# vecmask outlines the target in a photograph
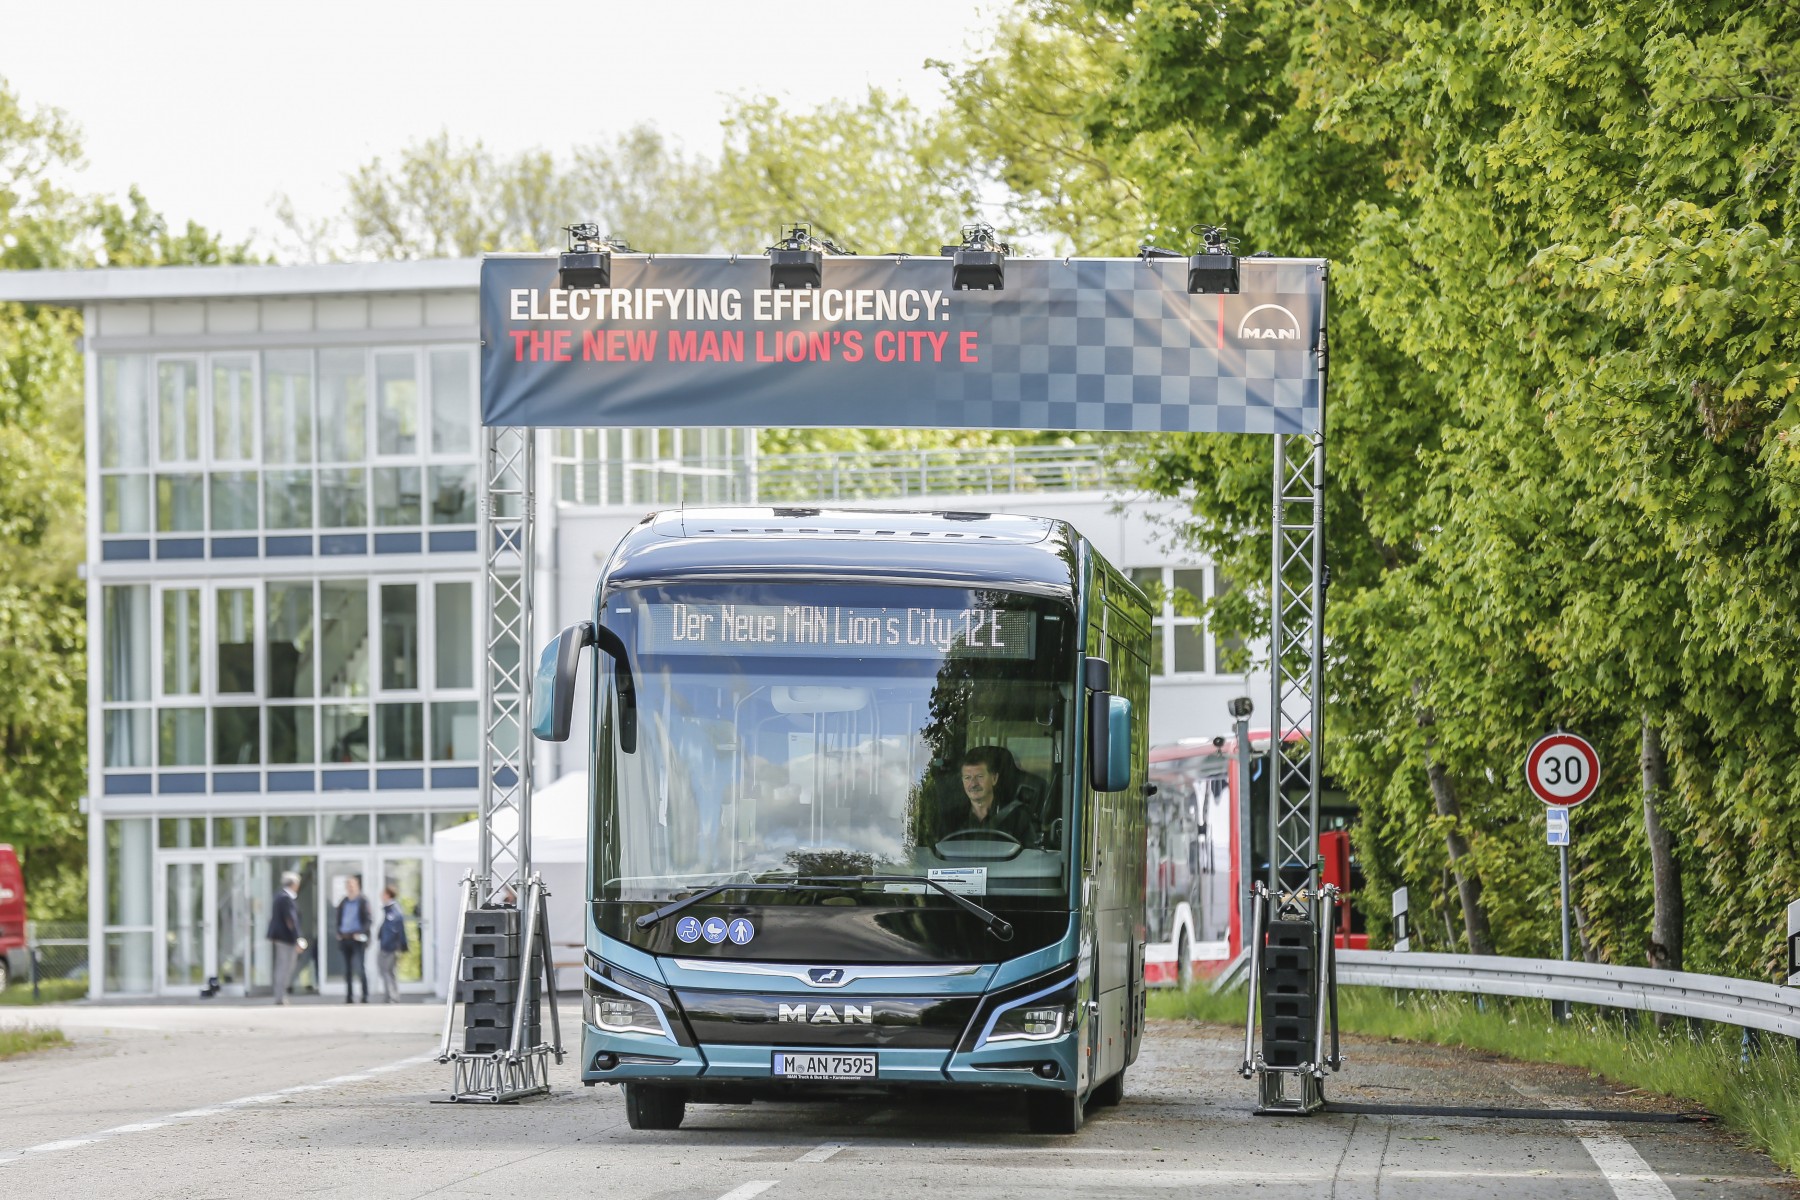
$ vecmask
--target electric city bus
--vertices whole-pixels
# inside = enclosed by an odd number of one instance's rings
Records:
[[[1074,1133],[1087,1107],[1117,1103],[1142,1039],[1149,610],[1144,594],[1066,523],[1026,516],[753,508],[653,513],[626,535],[602,569],[592,620],[567,629],[543,651],[534,690],[534,733],[551,741],[569,736],[580,661],[591,660],[591,847],[581,1072],[584,1083],[621,1083],[632,1128],[676,1129],[688,1104],[978,1088],[1019,1097],[1033,1131]]]
[[[1235,737],[1193,738],[1151,748],[1147,775],[1155,788],[1148,807],[1146,878],[1146,981],[1149,986],[1182,985],[1219,973],[1242,951],[1241,901],[1250,880],[1267,880],[1268,864],[1267,730],[1251,731],[1248,761],[1250,778],[1246,789]],[[1349,831],[1357,813],[1348,796],[1327,778],[1322,781],[1319,821],[1320,881],[1338,886],[1344,900],[1336,907],[1337,943],[1342,948],[1366,948],[1365,916],[1361,902],[1362,872],[1351,850]],[[1305,877],[1306,864],[1288,863],[1282,871],[1292,885]],[[1252,836],[1247,849],[1242,841],[1246,819]]]

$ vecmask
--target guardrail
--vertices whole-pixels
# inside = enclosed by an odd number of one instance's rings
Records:
[[[1358,950],[1337,951],[1337,982],[1344,985],[1458,992],[1545,999],[1668,1014],[1800,1037],[1800,988],[1712,975],[1582,962],[1470,955]]]

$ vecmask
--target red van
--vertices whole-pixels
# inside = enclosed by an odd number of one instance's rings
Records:
[[[4,989],[16,977],[26,977],[28,966],[25,933],[26,912],[24,880],[18,859],[12,845],[0,844],[0,989]]]

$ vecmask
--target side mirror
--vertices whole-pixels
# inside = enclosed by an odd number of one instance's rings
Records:
[[[532,695],[533,735],[541,741],[565,742],[569,736],[575,700],[575,691],[582,650],[596,643],[595,626],[590,622],[582,622],[564,630],[547,644],[541,654],[534,678]]]
[[[1087,685],[1091,688],[1088,704],[1088,753],[1090,785],[1097,791],[1114,792],[1125,790],[1130,784],[1131,708],[1129,700],[1104,690],[1106,684],[1110,683],[1110,666],[1105,660],[1089,657],[1086,666]]]
[[[596,645],[615,660],[615,687],[619,697],[619,742],[624,753],[635,753],[637,728],[634,680],[623,641],[613,630],[583,621],[564,630],[543,649],[534,679],[532,699],[533,736],[545,741],[566,741],[570,733],[581,650]]]

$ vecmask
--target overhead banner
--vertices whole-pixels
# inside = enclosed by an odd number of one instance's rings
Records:
[[[949,258],[825,257],[821,289],[774,289],[767,257],[613,256],[608,288],[563,289],[556,256],[489,256],[481,275],[482,415],[484,425],[553,427],[700,426],[925,427],[1295,433],[1319,428],[1326,262],[1312,259],[1240,259],[1239,294],[1188,295],[1186,259],[1007,259],[1003,291],[955,291]]]

